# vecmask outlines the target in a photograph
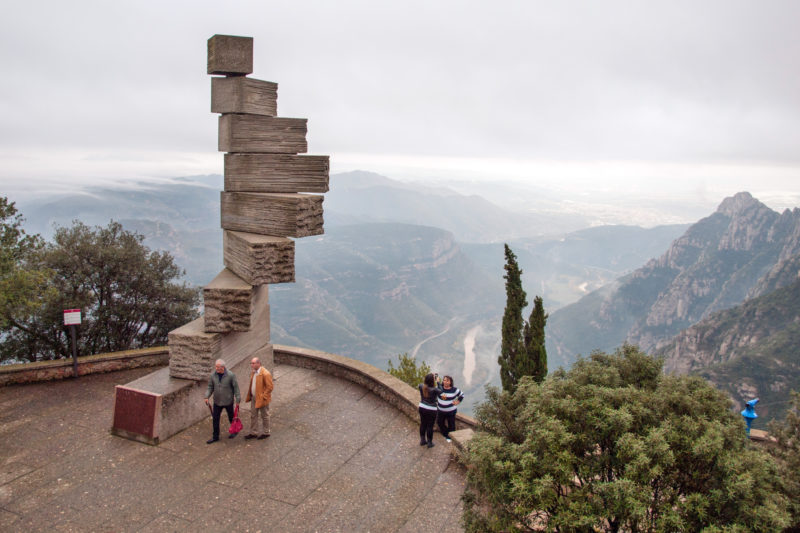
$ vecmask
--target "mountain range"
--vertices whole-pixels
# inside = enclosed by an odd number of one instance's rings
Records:
[[[330,190],[325,196],[324,204],[326,224],[335,225],[359,223],[394,222],[437,227],[451,232],[458,242],[483,243],[501,242],[539,236],[562,234],[589,226],[588,217],[572,214],[509,211],[479,196],[461,194],[445,187],[426,186],[414,183],[405,183],[366,171],[352,171],[331,176]]]
[[[625,342],[638,345],[645,351],[665,356],[665,371],[681,373],[693,372],[702,374],[730,393],[736,401],[799,387],[796,324],[800,317],[800,299],[795,298],[800,261],[800,209],[774,212],[745,191],[724,200],[713,214],[695,223],[661,255],[616,281],[553,313],[548,323],[547,336],[548,356],[557,364],[568,366],[580,355],[587,355],[594,349],[610,351]]]
[[[582,217],[541,212],[512,212],[475,195],[464,195],[445,188],[404,183],[362,171],[331,176],[331,191],[325,195],[325,235],[296,240],[296,283],[272,285],[270,294],[273,342],[311,347],[352,357],[386,368],[388,360],[405,351],[454,376],[470,397],[466,410],[481,397],[484,384],[498,384],[499,324],[505,302],[503,271],[503,243],[508,243],[517,255],[529,299],[541,294],[548,312],[547,341],[550,368],[566,366],[595,349],[611,351],[624,342],[636,343],[649,352],[664,356],[668,372],[699,372],[738,399],[760,393],[766,400],[764,413],[787,397],[785,391],[798,388],[797,377],[797,314],[792,289],[800,271],[800,210],[776,213],[745,192],[724,200],[715,212],[691,225],[585,227]],[[186,281],[201,287],[222,269],[219,205],[222,176],[211,175],[179,179],[130,189],[94,188],[69,197],[47,197],[19,206],[27,220],[26,230],[49,237],[53,224],[68,225],[72,219],[104,226],[111,218],[144,235],[148,247],[169,251],[186,270]]]
[[[565,305],[640,265],[682,232],[685,225],[646,229],[628,226],[600,227],[542,236],[544,232],[582,225],[582,219],[567,215],[548,224],[548,216],[514,213],[473,195],[463,195],[447,189],[407,184],[364,171],[331,176],[331,191],[325,195],[325,235],[296,240],[296,283],[273,285],[270,289],[272,337],[275,342],[316,348],[357,358],[386,369],[388,360],[405,351],[455,376],[459,385],[470,392],[469,404],[482,397],[483,384],[497,381],[496,364],[499,342],[499,320],[504,305],[503,242],[508,242],[518,254],[529,293],[544,295],[549,310]],[[67,197],[42,196],[38,201],[20,205],[28,231],[50,238],[54,225],[69,225],[75,218],[91,225],[106,225],[111,218],[144,235],[147,247],[170,252],[186,271],[186,281],[201,287],[222,270],[219,198],[223,178],[214,175],[178,179],[162,184],[148,184],[132,189],[95,188]],[[492,241],[493,237],[513,231],[522,238]]]
[[[800,281],[795,273],[795,280],[786,286],[748,300],[740,305],[713,314],[675,336],[666,344],[655,350],[654,354],[665,358],[665,369],[669,372],[699,374],[727,392],[740,408],[744,407],[742,400],[759,397],[759,415],[768,419],[780,417],[788,406],[789,391],[800,389]]]

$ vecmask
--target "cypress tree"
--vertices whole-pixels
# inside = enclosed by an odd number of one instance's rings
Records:
[[[521,359],[520,362],[525,368],[520,369],[520,375],[531,375],[537,383],[541,383],[547,375],[547,355],[545,345],[545,329],[546,321],[549,315],[544,312],[543,300],[540,296],[536,296],[534,300],[534,305],[524,331],[524,341],[526,353],[526,357]]]
[[[527,305],[526,294],[522,287],[521,272],[516,257],[506,243],[505,248],[506,293],[507,301],[503,318],[501,352],[498,360],[502,386],[505,391],[513,391],[522,376],[531,375],[537,383],[541,383],[547,375],[547,357],[545,345],[545,327],[548,316],[544,311],[543,301],[540,296],[535,296],[534,305],[527,323],[523,318],[523,310]]]
[[[507,301],[502,322],[502,332],[501,351],[498,361],[500,368],[501,383],[504,390],[510,391],[516,388],[516,384],[520,377],[518,370],[518,359],[523,356],[524,351],[523,338],[524,321],[522,313],[527,304],[526,294],[522,287],[521,278],[522,273],[517,262],[516,256],[506,243],[505,246],[505,276],[504,274]]]

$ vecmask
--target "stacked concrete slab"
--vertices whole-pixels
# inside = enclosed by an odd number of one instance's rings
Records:
[[[223,271],[203,289],[205,311],[202,317],[169,333],[170,366],[117,389],[112,431],[116,434],[155,444],[209,415],[202,398],[216,359],[224,359],[241,383],[249,376],[249,359],[258,355],[266,367],[272,370],[274,357],[269,332],[268,284],[294,282],[294,238],[323,234],[322,194],[328,190],[329,157],[299,155],[307,150],[306,119],[277,117],[277,83],[246,77],[253,72],[253,38],[217,35],[208,40],[208,74],[214,75],[211,85],[211,111],[219,114],[219,150],[226,152],[224,189],[221,193],[221,225],[223,229]]]

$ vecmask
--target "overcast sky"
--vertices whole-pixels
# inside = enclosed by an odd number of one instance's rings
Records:
[[[400,179],[423,178],[517,179],[557,187],[625,189],[658,194],[677,189],[714,196],[747,189],[777,208],[800,205],[800,1],[536,1],[426,2],[330,1],[46,1],[6,2],[0,22],[0,178],[7,195],[45,188],[77,186],[89,182],[221,173],[223,157],[217,151],[216,115],[210,113],[210,82],[206,72],[206,40],[215,33],[254,36],[254,77],[279,83],[278,115],[309,118],[309,153],[330,155],[334,172],[362,168]]]

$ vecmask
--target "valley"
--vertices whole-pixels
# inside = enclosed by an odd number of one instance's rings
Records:
[[[451,374],[468,396],[462,408],[467,413],[482,398],[485,384],[499,385],[497,366],[500,342],[500,319],[504,308],[503,243],[508,243],[518,258],[529,303],[536,294],[542,296],[548,313],[547,341],[550,370],[571,365],[579,353],[586,357],[594,348],[611,351],[627,340],[650,350],[662,349],[677,334],[713,313],[790,284],[796,277],[800,245],[791,237],[797,233],[796,212],[775,213],[745,193],[724,201],[718,211],[694,224],[672,224],[647,228],[621,225],[586,227],[593,222],[587,213],[557,213],[527,209],[511,212],[478,196],[461,194],[449,189],[400,182],[371,173],[358,171],[331,176],[331,191],[325,198],[325,234],[296,242],[296,282],[270,286],[271,332],[273,342],[314,348],[359,359],[383,369],[396,354],[409,353],[441,373]],[[222,269],[219,205],[220,176],[201,176],[128,190],[93,188],[72,196],[38,198],[20,206],[29,232],[50,236],[55,225],[66,225],[75,219],[100,226],[113,219],[145,236],[145,243],[153,249],[169,251],[186,271],[186,283],[202,287]],[[745,384],[740,375],[749,369],[734,361],[714,370],[712,375]],[[740,390],[750,394],[774,385],[762,380],[759,385],[741,385]],[[694,365],[691,370],[711,377],[713,372]],[[771,344],[787,351],[792,345],[776,341]],[[790,380],[780,387],[798,387]]]

